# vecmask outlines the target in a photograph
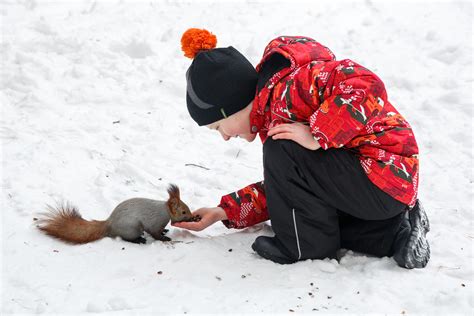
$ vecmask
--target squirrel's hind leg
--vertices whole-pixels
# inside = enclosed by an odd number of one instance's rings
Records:
[[[143,237],[141,236],[137,238],[132,240],[126,240],[126,241],[139,244],[146,244],[146,239]]]
[[[132,222],[123,220],[119,222],[114,222],[111,226],[109,231],[108,236],[113,237],[119,236],[123,240],[134,243],[141,244],[145,244],[146,240],[143,236],[144,229],[142,224],[138,222]]]
[[[159,238],[154,238],[158,240],[167,242],[168,241],[172,241],[172,239],[164,235],[160,235]]]
[[[171,238],[170,238],[166,236],[165,237],[165,233],[169,231],[166,229],[159,229],[161,230],[154,231],[150,230],[146,230],[146,232],[150,234],[154,239],[162,241],[171,241]]]

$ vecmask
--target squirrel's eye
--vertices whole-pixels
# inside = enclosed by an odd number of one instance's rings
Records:
[[[183,215],[187,213],[185,212],[184,210],[182,213]]]

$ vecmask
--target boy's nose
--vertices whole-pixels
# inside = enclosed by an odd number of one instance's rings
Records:
[[[222,137],[225,141],[228,141],[231,137],[227,135],[227,134],[220,130],[219,131]]]

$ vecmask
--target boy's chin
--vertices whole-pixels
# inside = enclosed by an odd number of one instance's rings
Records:
[[[255,139],[257,135],[258,134],[252,134],[254,133],[245,135],[244,139],[248,141],[249,142],[253,142]]]

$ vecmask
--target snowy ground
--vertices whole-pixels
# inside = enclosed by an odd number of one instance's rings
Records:
[[[472,45],[472,2],[291,2],[258,2],[108,1],[3,1],[0,9],[2,71],[0,80],[2,173],[2,246],[1,313],[68,313],[109,312],[114,314],[175,313],[307,313],[473,314],[473,246]],[[181,187],[182,197],[192,208],[217,205],[221,195],[262,179],[261,143],[223,142],[216,133],[196,126],[187,113],[185,103],[185,72],[191,61],[180,52],[180,37],[188,27],[204,27],[217,34],[218,47],[233,45],[257,65],[267,42],[279,35],[307,35],[330,47],[339,59],[350,58],[375,71],[386,83],[390,99],[415,129],[421,153],[420,197],[429,213],[432,227],[429,237],[433,256],[427,269],[410,271],[398,268],[392,258],[377,259],[348,251],[340,262],[327,260],[306,261],[284,267],[259,258],[249,247],[257,235],[272,235],[270,225],[263,224],[241,231],[227,229],[219,223],[198,234],[171,227],[170,236],[179,243],[167,244],[150,240],[148,245],[136,245],[108,238],[81,246],[69,246],[40,234],[31,222],[47,203],[68,199],[79,207],[85,218],[104,219],[119,202],[130,197],[166,198],[165,186],[172,181]]]

